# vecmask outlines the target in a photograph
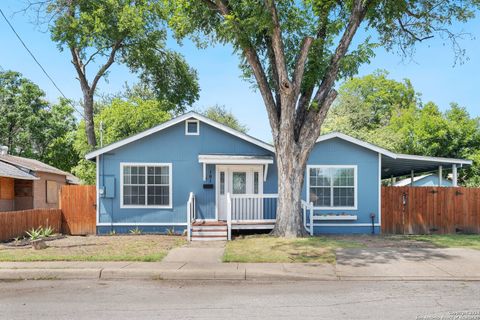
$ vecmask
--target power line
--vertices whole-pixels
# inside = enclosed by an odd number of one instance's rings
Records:
[[[11,29],[23,46],[43,72],[62,96],[65,100],[66,99],[76,112],[86,120],[82,112],[80,112],[66,96],[55,82],[53,79],[37,59],[35,56],[27,46],[15,29],[8,19],[5,15],[1,8],[0,9],[0,13]]]

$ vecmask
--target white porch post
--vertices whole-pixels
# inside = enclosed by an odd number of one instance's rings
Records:
[[[314,234],[314,222],[313,224],[314,209],[313,202],[310,202],[309,205],[309,211],[310,217],[309,215],[310,223],[310,235],[313,236]]]
[[[438,169],[439,181],[439,186],[442,186],[443,182],[442,184],[443,176],[443,167],[441,166],[440,165]]]
[[[414,186],[414,170],[411,170],[411,181],[410,186]]]
[[[458,186],[458,177],[457,166],[458,165],[454,164],[452,166],[452,174],[453,186],[456,187]]]
[[[232,206],[231,197],[230,193],[227,193],[227,238],[230,242],[231,238],[231,226],[232,210]]]

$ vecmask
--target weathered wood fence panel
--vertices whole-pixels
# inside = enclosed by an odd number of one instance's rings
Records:
[[[25,231],[31,230],[32,228],[45,227],[50,226],[57,232],[61,232],[62,220],[62,214],[60,209],[32,209],[30,210],[0,212],[0,241],[4,241],[18,237],[22,237],[26,235]]]
[[[60,191],[60,209],[62,210],[63,222],[62,227],[63,233],[74,235],[79,235],[96,234],[96,190],[95,186],[87,185],[80,185],[76,186],[68,185],[62,187]]]
[[[429,234],[433,233],[442,234],[451,234],[460,232],[467,233],[480,233],[480,188],[426,187],[382,187],[382,232],[389,234]]]

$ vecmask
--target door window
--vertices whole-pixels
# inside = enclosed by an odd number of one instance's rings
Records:
[[[235,194],[246,194],[246,172],[233,172],[232,175],[232,193]]]
[[[225,193],[225,173],[226,172],[222,171],[220,173],[220,195],[224,195]]]
[[[258,194],[259,192],[259,172],[254,172],[253,175],[253,188],[254,194]]]

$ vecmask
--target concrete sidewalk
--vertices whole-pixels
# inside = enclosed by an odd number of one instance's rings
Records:
[[[337,264],[260,263],[228,263],[195,261],[131,262],[0,262],[0,280],[25,279],[148,279],[181,280],[266,280],[270,281],[281,280],[445,280],[470,281],[480,281],[480,251],[467,249],[431,249],[419,248],[411,249],[378,248],[374,249],[345,249],[337,251]],[[181,252],[170,259],[181,258]],[[212,252],[211,258],[215,256]]]

